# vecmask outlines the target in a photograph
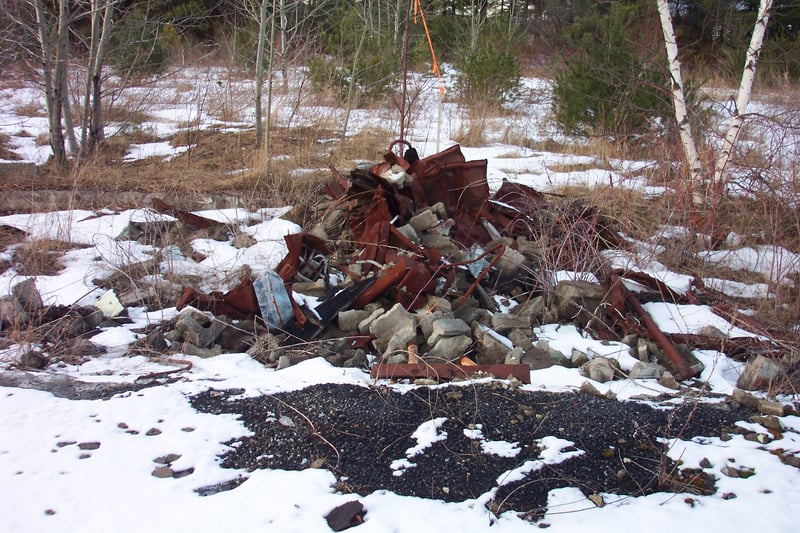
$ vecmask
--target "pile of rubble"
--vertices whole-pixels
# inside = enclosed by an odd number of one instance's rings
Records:
[[[664,335],[639,303],[643,297],[681,303],[711,303],[716,294],[699,286],[685,295],[676,294],[662,283],[642,273],[613,271],[601,260],[600,250],[623,245],[609,221],[580,202],[543,194],[522,185],[506,182],[491,196],[484,161],[466,161],[458,145],[421,160],[409,144],[395,142],[380,164],[357,168],[346,176],[333,169],[335,179],[325,187],[329,199],[312,206],[300,206],[289,214],[311,230],[286,236],[288,253],[277,267],[254,279],[247,277],[230,292],[205,294],[185,286],[175,305],[181,312],[173,321],[147,328],[129,352],[154,354],[177,353],[202,356],[244,351],[268,365],[282,368],[307,358],[323,356],[336,365],[370,368],[376,377],[440,380],[483,373],[529,381],[530,370],[560,365],[580,368],[587,377],[601,382],[623,377],[652,378],[671,388],[703,371],[687,346],[717,349],[740,359],[759,353],[758,362],[740,387],[761,389],[781,377],[795,361],[779,361],[786,356],[779,343],[754,338],[730,339],[712,332],[701,336]],[[535,325],[570,322],[599,339],[625,342],[640,361],[625,375],[615,360],[590,353],[561,353],[533,334]],[[34,288],[27,285],[4,299],[0,313],[6,328],[20,324]],[[107,320],[119,320],[134,299],[122,304],[110,290],[98,319],[72,337],[83,337]],[[186,226],[213,230],[221,224],[156,201],[152,207],[176,218]],[[592,271],[600,282],[554,280],[557,270]],[[751,320],[719,305],[714,309],[739,325]],[[628,280],[653,290],[637,295],[626,288]],[[75,308],[64,315],[95,316]],[[402,144],[407,148],[402,158],[393,151]]]

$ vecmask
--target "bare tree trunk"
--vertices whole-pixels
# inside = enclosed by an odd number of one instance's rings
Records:
[[[56,30],[53,36],[50,32],[52,22],[42,0],[34,0],[37,28],[37,34],[40,50],[49,129],[50,143],[56,165],[61,169],[65,168],[67,159],[62,124],[63,101],[65,84],[64,80],[65,70],[63,63],[66,59],[66,35],[68,11],[67,0],[61,0],[58,4],[59,11],[56,23]]]
[[[110,40],[113,23],[114,0],[91,0],[91,27],[83,109],[83,120],[81,136],[81,162],[85,161],[94,151],[97,145],[105,139],[102,106],[102,69],[107,48]]]
[[[255,93],[255,110],[256,144],[260,146],[264,140],[263,131],[261,103],[262,103],[263,83],[263,65],[266,36],[267,14],[267,0],[261,0],[259,18],[258,43],[257,48],[255,82],[256,80]]]
[[[678,48],[667,0],[656,0],[663,32],[671,77],[671,85],[675,114],[680,140],[689,169],[690,187],[694,187],[701,179],[703,170],[701,161],[699,157],[692,133],[686,105],[680,63],[678,59]]]
[[[356,83],[358,62],[365,43],[368,31],[367,21],[364,19],[364,25],[357,49],[354,56],[350,82],[348,90],[347,107],[342,130],[342,139],[346,138],[347,131],[349,120],[353,105],[353,101],[355,97],[355,89]]]
[[[265,174],[268,178],[270,174],[271,152],[271,124],[272,92],[273,86],[272,82],[274,66],[274,49],[275,27],[275,20],[276,16],[274,10],[272,13],[270,31],[270,45],[268,61],[267,86],[268,87],[267,102],[266,130],[265,135]]]
[[[735,143],[741,130],[747,108],[749,104],[755,72],[765,33],[773,0],[761,0],[758,13],[747,52],[746,59],[732,117],[731,123],[724,139],[723,149],[716,160],[714,182],[715,186],[721,184],[724,170],[728,163]]]
[[[280,32],[280,40],[281,48],[280,52],[282,80],[282,85],[284,90],[288,90],[288,48],[289,50],[288,21],[286,0],[279,0]]]

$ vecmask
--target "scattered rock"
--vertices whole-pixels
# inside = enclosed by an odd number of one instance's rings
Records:
[[[600,357],[596,357],[580,367],[582,374],[597,382],[603,383],[613,380],[615,375],[619,372],[619,364],[616,360]]]
[[[42,298],[36,286],[35,280],[32,277],[13,286],[11,292],[26,313],[33,314],[40,312],[44,308]]]
[[[341,505],[331,510],[325,518],[328,524],[333,531],[342,531],[361,524],[364,520],[364,516],[366,513],[361,502],[354,500]]]
[[[48,358],[39,352],[34,350],[30,350],[23,353],[20,357],[20,364],[22,367],[40,370],[45,368],[48,364]]]
[[[429,351],[429,357],[436,359],[450,361],[454,361],[463,356],[472,343],[471,336],[461,335],[462,336],[445,337],[440,339]]]
[[[784,368],[777,362],[762,355],[758,355],[750,359],[747,363],[744,371],[737,381],[737,387],[746,390],[768,390],[771,386],[785,375]]]
[[[633,366],[629,374],[630,379],[661,379],[667,370],[662,365],[654,363],[649,363],[638,361]]]

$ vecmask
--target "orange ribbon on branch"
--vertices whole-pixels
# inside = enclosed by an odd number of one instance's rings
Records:
[[[434,73],[438,76],[440,84],[440,91],[443,97],[445,94],[445,89],[441,73],[435,54],[430,33],[421,4],[421,0],[414,0],[414,23],[417,24],[417,16],[418,12],[422,21],[431,53],[433,62],[432,71]]]

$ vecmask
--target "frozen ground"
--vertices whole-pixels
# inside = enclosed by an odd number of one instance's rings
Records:
[[[360,370],[335,368],[317,358],[281,371],[269,370],[243,353],[204,359],[186,356],[193,368],[180,373],[177,381],[100,400],[67,400],[42,391],[0,387],[0,514],[3,531],[217,530],[329,531],[324,516],[333,508],[355,497],[335,491],[335,476],[324,468],[299,471],[257,470],[235,489],[203,497],[194,490],[236,478],[239,473],[221,468],[218,455],[226,451],[231,440],[247,435],[249,430],[234,415],[201,413],[190,407],[189,396],[210,389],[240,388],[244,397],[292,391],[328,382],[369,387],[379,385]],[[781,417],[783,428],[768,445],[736,435],[728,442],[715,437],[669,442],[670,457],[696,467],[706,458],[719,488],[711,497],[661,493],[628,499],[604,494],[605,507],[598,507],[576,487],[552,490],[544,522],[551,531],[670,531],[701,526],[704,531],[795,531],[800,514],[800,470],[782,463],[775,452],[800,453],[800,417]],[[494,189],[506,178],[546,191],[567,185],[631,187],[660,195],[664,188],[648,183],[644,170],[656,163],[645,161],[602,161],[594,157],[541,152],[499,142],[511,122],[535,141],[556,137],[547,119],[548,82],[529,78],[516,116],[491,122],[488,146],[463,147],[467,159],[489,159],[489,181]],[[144,209],[121,212],[73,211],[0,216],[0,224],[25,230],[32,239],[45,236],[86,245],[65,254],[63,272],[35,278],[46,304],[93,304],[104,291],[91,282],[128,262],[150,258],[153,249],[118,237],[131,220],[154,220],[165,216]],[[279,218],[281,210],[268,206],[258,211],[230,210],[198,213],[239,225],[258,242],[245,250],[212,240],[196,240],[191,246],[206,257],[199,263],[176,252],[165,260],[164,270],[200,276],[202,289],[228,291],[229,274],[247,264],[256,272],[275,266],[285,253],[283,236],[300,228]],[[377,491],[360,498],[367,510],[366,521],[356,531],[486,531],[532,531],[536,526],[510,512],[494,517],[477,497],[456,504]],[[132,324],[107,329],[90,340],[108,347],[108,353],[79,366],[57,365],[44,372],[95,382],[130,382],[166,366],[144,358],[123,356],[137,328],[175,316],[174,308],[153,312],[131,309]],[[222,123],[198,104],[215,95],[224,74],[213,70],[185,74],[194,89],[181,92],[179,79],[151,94],[148,128],[162,137],[186,127],[206,127]],[[800,255],[775,246],[731,247],[699,257],[708,263],[762,274],[764,282],[747,284],[709,278],[706,283],[738,297],[762,297],[773,284],[793,284],[800,269]],[[43,163],[49,151],[34,140],[47,129],[44,118],[31,118],[21,111],[41,102],[41,94],[33,89],[0,89],[0,126],[23,161]],[[438,110],[436,83],[428,82],[427,119],[416,121],[409,138],[424,157],[450,145],[466,114],[449,101]],[[662,329],[692,334],[711,322],[730,336],[753,335],[712,314],[707,307],[649,304],[647,310]],[[688,289],[689,276],[671,271],[652,257],[654,248],[683,228],[664,227],[662,233],[638,247],[642,253],[612,252],[607,258],[613,265],[647,272],[681,293]],[[566,354],[574,349],[618,359],[623,370],[633,365],[625,346],[598,342],[571,326],[543,325],[537,333]],[[706,367],[701,377],[711,402],[731,393],[743,365],[716,351],[695,351]],[[573,393],[587,380],[574,369],[554,367],[532,372],[530,389]],[[594,386],[602,393],[614,392],[621,400],[674,392],[652,381],[621,380]],[[541,464],[568,460],[575,451],[552,434],[541,441]],[[162,142],[132,146],[126,160],[149,156],[174,157],[178,152]],[[415,431],[414,457],[437,443],[436,419]],[[395,118],[357,111],[351,121],[351,134],[377,119],[391,124]],[[10,373],[24,345],[12,345],[0,352],[0,371]],[[0,274],[0,295],[26,278],[12,269]],[[725,465],[753,468],[756,474],[743,480],[722,474]],[[190,472],[185,477],[161,479],[152,474],[165,460],[174,471]],[[487,444],[486,458],[512,450],[521,443]],[[301,107],[292,120],[313,120],[322,110]],[[253,114],[245,103],[239,110],[242,121],[228,127],[242,127]],[[247,95],[249,84],[241,81],[234,90]],[[390,385],[404,391],[413,386]],[[797,139],[783,140],[794,148]],[[292,103],[287,95],[278,105]]]

